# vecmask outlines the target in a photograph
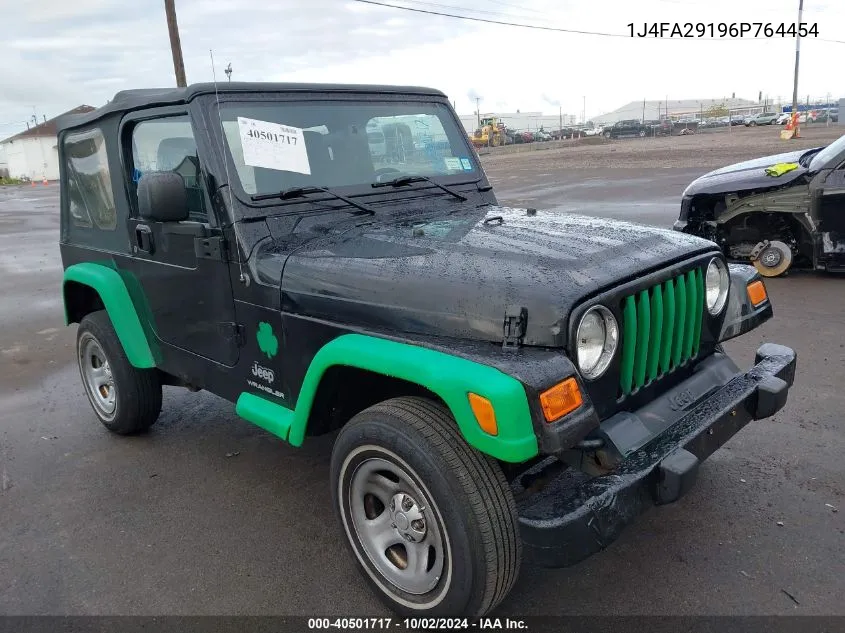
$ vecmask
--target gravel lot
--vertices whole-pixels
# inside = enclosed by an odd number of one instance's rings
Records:
[[[668,169],[675,168],[716,168],[735,162],[765,155],[824,145],[845,134],[845,126],[831,124],[830,127],[809,125],[800,129],[800,139],[784,141],[779,138],[780,126],[745,127],[741,126],[705,134],[641,139],[637,138],[610,140],[587,139],[580,145],[577,140],[564,148],[522,152],[516,154],[491,152],[483,157],[484,165],[494,170],[520,165],[541,168],[551,166],[570,169],[623,168],[627,167]]]

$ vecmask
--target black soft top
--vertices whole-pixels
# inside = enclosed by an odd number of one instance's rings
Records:
[[[215,83],[196,83],[183,88],[157,88],[124,90],[117,93],[109,103],[89,113],[64,116],[57,121],[58,131],[91,123],[111,114],[126,112],[149,107],[186,104],[198,95],[215,94]],[[444,93],[434,89],[422,87],[356,84],[282,83],[258,82],[224,82],[216,84],[216,89],[221,94],[256,92],[315,92],[338,93],[393,94],[423,95],[445,97]]]

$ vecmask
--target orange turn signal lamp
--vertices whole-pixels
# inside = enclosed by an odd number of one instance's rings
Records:
[[[753,306],[757,307],[767,300],[767,292],[764,283],[760,280],[755,280],[747,285],[747,294]]]
[[[480,428],[489,435],[496,436],[498,432],[497,422],[492,404],[488,399],[471,392],[468,392],[468,398],[471,408]]]
[[[547,422],[552,422],[577,409],[583,402],[583,398],[576,380],[574,377],[570,377],[540,394],[540,401],[544,416]]]
[[[553,422],[582,406],[583,398],[575,377],[570,377],[540,394],[540,401],[544,416],[547,422]],[[469,391],[467,397],[474,416],[480,428],[486,433],[493,436],[498,436],[498,426],[493,406],[489,399]]]

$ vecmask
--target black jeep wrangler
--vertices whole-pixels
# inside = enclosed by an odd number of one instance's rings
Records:
[[[61,245],[67,323],[78,323],[77,356],[82,383],[96,415],[110,431],[128,435],[149,429],[160,413],[163,385],[207,390],[235,404],[236,414],[296,447],[311,435],[336,432],[329,479],[339,523],[365,577],[392,609],[405,614],[482,615],[496,606],[513,586],[524,554],[544,566],[569,565],[607,546],[644,508],[675,501],[691,487],[700,463],[750,421],[769,417],[784,406],[797,362],[792,349],[770,343],[759,347],[754,367],[741,372],[719,345],[773,316],[765,287],[753,266],[728,264],[714,243],[677,232],[574,215],[501,207],[447,97],[436,90],[408,87],[231,83],[174,89],[125,91],[94,112],[60,123]],[[372,129],[390,130],[391,146],[368,133]]]

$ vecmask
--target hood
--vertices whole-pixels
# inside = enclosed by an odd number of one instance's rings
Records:
[[[684,192],[684,196],[703,194],[727,193],[741,190],[776,187],[796,181],[807,173],[807,168],[801,166],[778,177],[773,177],[766,175],[765,168],[781,163],[798,162],[801,157],[812,149],[804,149],[796,151],[767,156],[730,165],[707,173],[692,182]]]
[[[569,313],[577,304],[592,295],[637,276],[714,248],[712,243],[683,233],[622,222],[556,212],[484,206],[414,222],[368,217],[366,225],[336,229],[304,243],[285,260],[273,254],[271,245],[256,253],[263,277],[281,273],[282,303],[286,311],[378,331],[451,337],[502,342],[504,314],[509,306],[526,307],[528,314],[525,345],[564,346]]]

